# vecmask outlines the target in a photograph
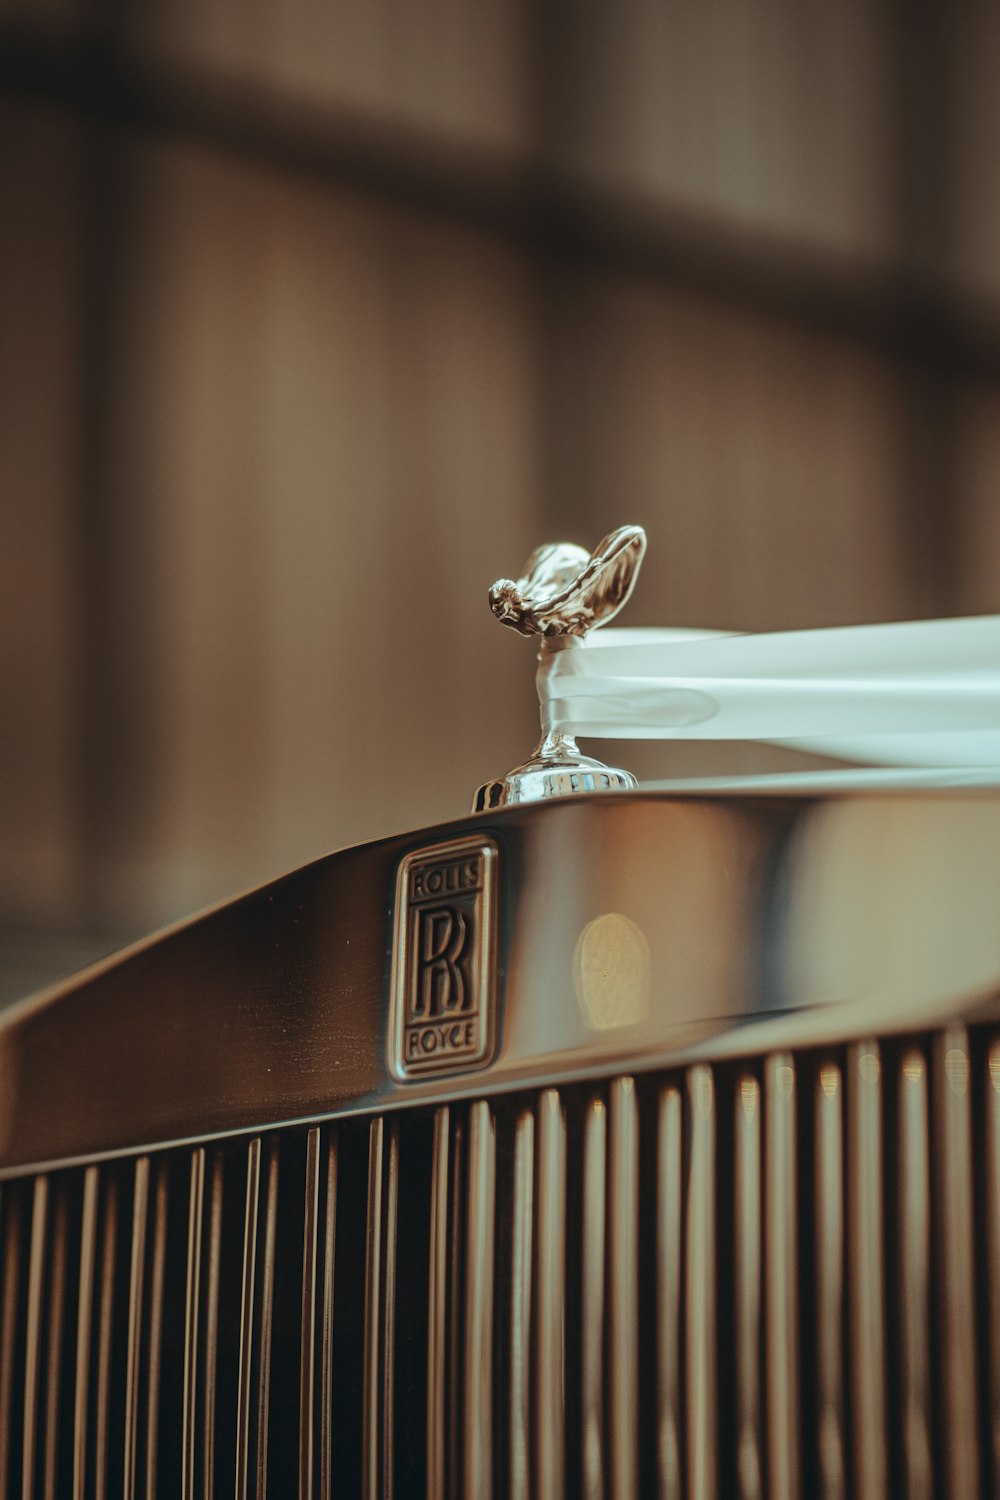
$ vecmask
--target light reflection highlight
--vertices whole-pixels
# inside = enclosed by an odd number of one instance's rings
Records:
[[[576,944],[573,966],[574,985],[582,1017],[589,1029],[604,1031],[634,1025],[647,1019],[650,1011],[651,955],[646,936],[637,924],[620,913],[610,912],[599,916],[585,926]]]

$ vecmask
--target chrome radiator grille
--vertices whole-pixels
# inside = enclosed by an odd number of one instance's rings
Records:
[[[1000,1041],[957,1028],[934,1035],[724,1063],[239,1138],[13,1180],[0,1187],[0,1471],[9,1495],[543,1496],[973,1495],[997,1482],[1000,1447]]]

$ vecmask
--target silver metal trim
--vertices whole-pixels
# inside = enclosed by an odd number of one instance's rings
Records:
[[[716,1306],[716,1119],[715,1086],[712,1070],[703,1064],[691,1069],[687,1079],[690,1127],[690,1158],[684,1219],[686,1230],[686,1320],[685,1383],[687,1398],[687,1446],[688,1494],[691,1500],[712,1500],[717,1491]]]
[[[851,1278],[849,1317],[851,1347],[854,1478],[859,1500],[881,1500],[887,1491],[886,1410],[885,1289],[883,1226],[882,1115],[882,1065],[878,1044],[872,1039],[861,1040],[848,1049],[847,1084],[849,1182],[848,1249]]]
[[[383,1234],[382,1227],[383,1201],[383,1181],[385,1170],[385,1120],[377,1118],[370,1122],[364,1293],[364,1339],[362,1449],[362,1493],[366,1500],[377,1500],[381,1492],[380,1460],[381,1322]]]
[[[22,1455],[22,1494],[25,1500],[32,1500],[36,1454],[35,1440],[38,1420],[38,1393],[41,1351],[43,1298],[49,1198],[49,1180],[41,1174],[34,1182],[31,1222],[27,1296],[26,1300],[27,1316],[25,1362]]]
[[[791,1500],[800,1492],[799,1444],[798,1255],[795,1241],[797,1220],[796,1167],[796,1074],[793,1056],[780,1053],[767,1058],[764,1071],[765,1129],[765,1319],[768,1380],[767,1440],[769,1491],[775,1500]]]
[[[899,1188],[900,1252],[898,1303],[900,1325],[903,1445],[907,1495],[914,1500],[928,1500],[933,1493],[930,1344],[930,1196],[929,1117],[927,1066],[923,1053],[914,1047],[903,1057],[899,1079]]]
[[[610,1268],[609,1323],[610,1345],[610,1464],[612,1492],[617,1495],[637,1494],[638,1480],[639,1303],[638,1298],[639,1254],[639,1125],[636,1086],[632,1077],[615,1078],[610,1087],[608,1113],[609,1164],[609,1260]]]
[[[566,1246],[566,1125],[562,1102],[557,1090],[545,1090],[538,1100],[537,1162],[537,1303],[536,1376],[535,1387],[537,1436],[536,1491],[554,1500],[561,1500],[564,1489],[565,1436],[564,1431],[564,1351]]]
[[[492,1390],[494,1281],[494,1236],[496,1145],[495,1123],[488,1101],[476,1101],[469,1111],[468,1192],[464,1382],[464,1495],[467,1500],[490,1500],[492,1493],[492,1425],[493,1421]]]
[[[299,1439],[299,1500],[312,1500],[315,1457],[316,1309],[319,1198],[320,1194],[320,1129],[316,1127],[307,1132],[304,1200],[300,1348]]]
[[[831,1061],[822,1064],[815,1082],[814,1102],[816,1213],[816,1246],[817,1368],[815,1374],[820,1494],[827,1500],[841,1500],[846,1491],[846,1425],[844,1403],[843,1329],[844,1293],[843,1122],[843,1081],[840,1067]]]
[[[366,1246],[362,1440],[362,1494],[372,1500],[392,1500],[394,1485],[393,1468],[396,1250],[398,1207],[398,1120],[375,1119],[369,1128],[369,1162]]]
[[[0,1312],[0,1476],[8,1473],[11,1447],[11,1410],[13,1391],[13,1382],[15,1331],[20,1295],[20,1206],[13,1200],[3,1223],[3,1300]]]
[[[331,1127],[326,1138],[326,1207],[324,1227],[320,1401],[321,1405],[320,1428],[320,1500],[333,1500],[333,1432],[334,1426],[333,1371],[337,1205],[338,1165],[338,1139],[336,1127]]]
[[[207,1275],[205,1279],[205,1302],[203,1338],[203,1430],[202,1453],[203,1493],[209,1497],[214,1489],[218,1363],[218,1337],[221,1261],[221,1249],[224,1172],[222,1153],[217,1151],[212,1162],[209,1205]]]
[[[735,1132],[734,1153],[735,1195],[735,1366],[737,1429],[737,1479],[741,1500],[760,1500],[763,1490],[761,1359],[761,1341],[763,1181],[761,1131],[761,1090],[757,1077],[744,1073],[738,1080],[734,1105]]]
[[[182,1500],[194,1500],[196,1489],[196,1440],[201,1284],[202,1238],[206,1153],[204,1148],[196,1148],[191,1155],[189,1174],[187,1261],[184,1342],[182,1445]]]
[[[447,1220],[448,1234],[447,1253],[449,1266],[453,1268],[448,1293],[446,1325],[447,1335],[446,1367],[447,1373],[447,1432],[456,1435],[445,1446],[447,1491],[449,1495],[461,1494],[464,1481],[462,1442],[466,1429],[464,1362],[462,1299],[469,1295],[464,1284],[468,1278],[468,1254],[469,1124],[459,1113],[453,1117],[449,1143],[448,1178],[449,1207]]]
[[[986,1099],[986,1118],[987,1216],[989,1243],[994,1246],[1000,1245],[1000,1039],[989,1047],[984,1084]],[[988,1269],[987,1284],[989,1315],[989,1359],[990,1363],[989,1418],[994,1492],[1000,1493],[1000,1256],[995,1255]]]
[[[114,1324],[115,1274],[118,1234],[119,1206],[119,1182],[113,1174],[105,1183],[105,1188],[101,1230],[100,1270],[98,1291],[97,1346],[97,1376],[95,1397],[94,1458],[95,1492],[105,1496],[107,1489],[111,1361]]]
[[[236,1427],[235,1482],[236,1500],[245,1500],[248,1494],[249,1454],[252,1401],[252,1363],[255,1308],[256,1256],[260,1194],[260,1172],[261,1142],[258,1136],[250,1141],[247,1149],[239,1347],[238,1361]]]
[[[91,1339],[93,1319],[93,1299],[95,1278],[100,1176],[98,1166],[87,1167],[84,1175],[81,1232],[74,1403],[73,1476],[73,1500],[84,1500],[88,1441],[88,1419]]]
[[[660,1488],[663,1500],[680,1500],[682,1492],[682,1344],[681,1333],[683,1229],[682,1098],[678,1087],[669,1087],[660,1093],[657,1143],[658,1177],[657,1224],[658,1412],[657,1452]]]
[[[138,1434],[139,1386],[143,1328],[143,1297],[149,1200],[150,1160],[147,1155],[136,1159],[133,1175],[133,1195],[129,1279],[124,1430],[124,1465],[123,1490],[126,1500],[135,1500],[136,1454]]]
[[[584,1500],[603,1500],[605,1489],[604,1392],[605,1301],[606,1253],[607,1107],[602,1099],[594,1098],[587,1107],[583,1131],[583,1214],[581,1256],[581,1313],[580,1328],[581,1350],[581,1489]]]
[[[334,855],[5,1012],[0,1019],[0,1064],[6,1085],[0,1119],[0,1176],[261,1130],[268,1126],[439,1104],[514,1090],[817,1045],[824,1046],[1000,1015],[1000,953],[992,907],[1000,876],[1000,793],[978,789],[834,796],[595,797],[518,809]],[[425,848],[488,840],[497,848],[504,922],[492,969],[502,992],[503,1042],[485,1068],[400,1083],[389,1068],[386,1025],[395,884],[401,861]],[[603,1011],[581,1002],[573,977],[577,944],[596,913],[623,915],[649,946],[649,987],[631,992],[625,970],[605,987]],[[691,943],[690,933],[712,933],[711,942]]]
[[[449,1257],[448,1233],[450,1116],[448,1106],[442,1106],[435,1111],[431,1182],[428,1311],[427,1431],[427,1500],[445,1500],[447,1442],[446,1371],[448,1358],[447,1327],[447,1277]]]
[[[166,1163],[161,1160],[157,1167],[154,1205],[153,1240],[149,1312],[149,1334],[146,1453],[146,1500],[155,1500],[157,1487],[158,1435],[163,1326],[169,1199],[169,1187]]]
[[[944,1335],[941,1341],[941,1393],[944,1417],[941,1427],[943,1437],[945,1490],[953,1495],[980,1493],[977,1402],[979,1387],[976,1327],[973,1228],[973,1167],[971,1110],[972,1072],[967,1033],[959,1026],[942,1031],[933,1042],[935,1101],[935,1146],[940,1154],[938,1179],[943,1193],[939,1227],[940,1265],[939,1314]]]
[[[46,1500],[56,1500],[60,1451],[59,1398],[62,1367],[64,1355],[63,1321],[65,1313],[67,1281],[67,1238],[69,1215],[64,1183],[56,1187],[53,1216],[52,1250],[49,1282],[48,1339],[43,1460],[43,1493]]]
[[[260,1320],[257,1393],[256,1487],[258,1496],[266,1494],[268,1462],[270,1387],[274,1297],[275,1248],[276,1244],[280,1159],[278,1142],[273,1139],[268,1143],[267,1158],[266,1191],[264,1203],[264,1231],[260,1271],[261,1275]]]
[[[391,1500],[394,1492],[395,1374],[396,1300],[399,1173],[399,1119],[395,1118],[388,1121],[387,1138],[388,1147],[385,1216],[384,1288],[381,1328],[382,1386],[381,1400],[382,1422],[382,1500]]]
[[[534,1177],[535,1120],[532,1111],[526,1108],[520,1112],[515,1123],[514,1144],[512,1219],[509,1422],[509,1500],[528,1500],[531,1493],[531,1340],[533,1273]]]
[[[3,1229],[3,1300],[0,1312],[0,1475],[5,1475],[9,1468],[11,1425],[11,1407],[13,1391],[14,1336],[20,1292],[20,1263],[19,1206],[13,1201],[10,1209],[6,1211]]]

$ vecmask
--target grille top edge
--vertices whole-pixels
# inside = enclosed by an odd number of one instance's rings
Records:
[[[0,1015],[0,1176],[29,1168],[288,1123],[494,1093],[559,1081],[923,1028],[992,1013],[1000,985],[1000,790],[982,788],[847,795],[610,795],[486,814],[330,855],[139,945]],[[488,891],[472,861],[487,848]]]

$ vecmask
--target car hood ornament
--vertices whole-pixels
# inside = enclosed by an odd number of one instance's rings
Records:
[[[547,705],[548,697],[540,688],[561,651],[585,649],[586,635],[614,618],[630,597],[646,548],[646,536],[641,526],[625,526],[611,533],[591,553],[571,543],[546,544],[531,554],[519,580],[499,579],[489,591],[490,606],[499,621],[523,635],[539,637],[538,669],[540,702]],[[474,812],[576,793],[635,788],[637,780],[627,771],[611,768],[581,753],[574,737],[557,727],[546,707],[542,710],[542,736],[531,758],[502,778],[485,783],[475,795]]]

